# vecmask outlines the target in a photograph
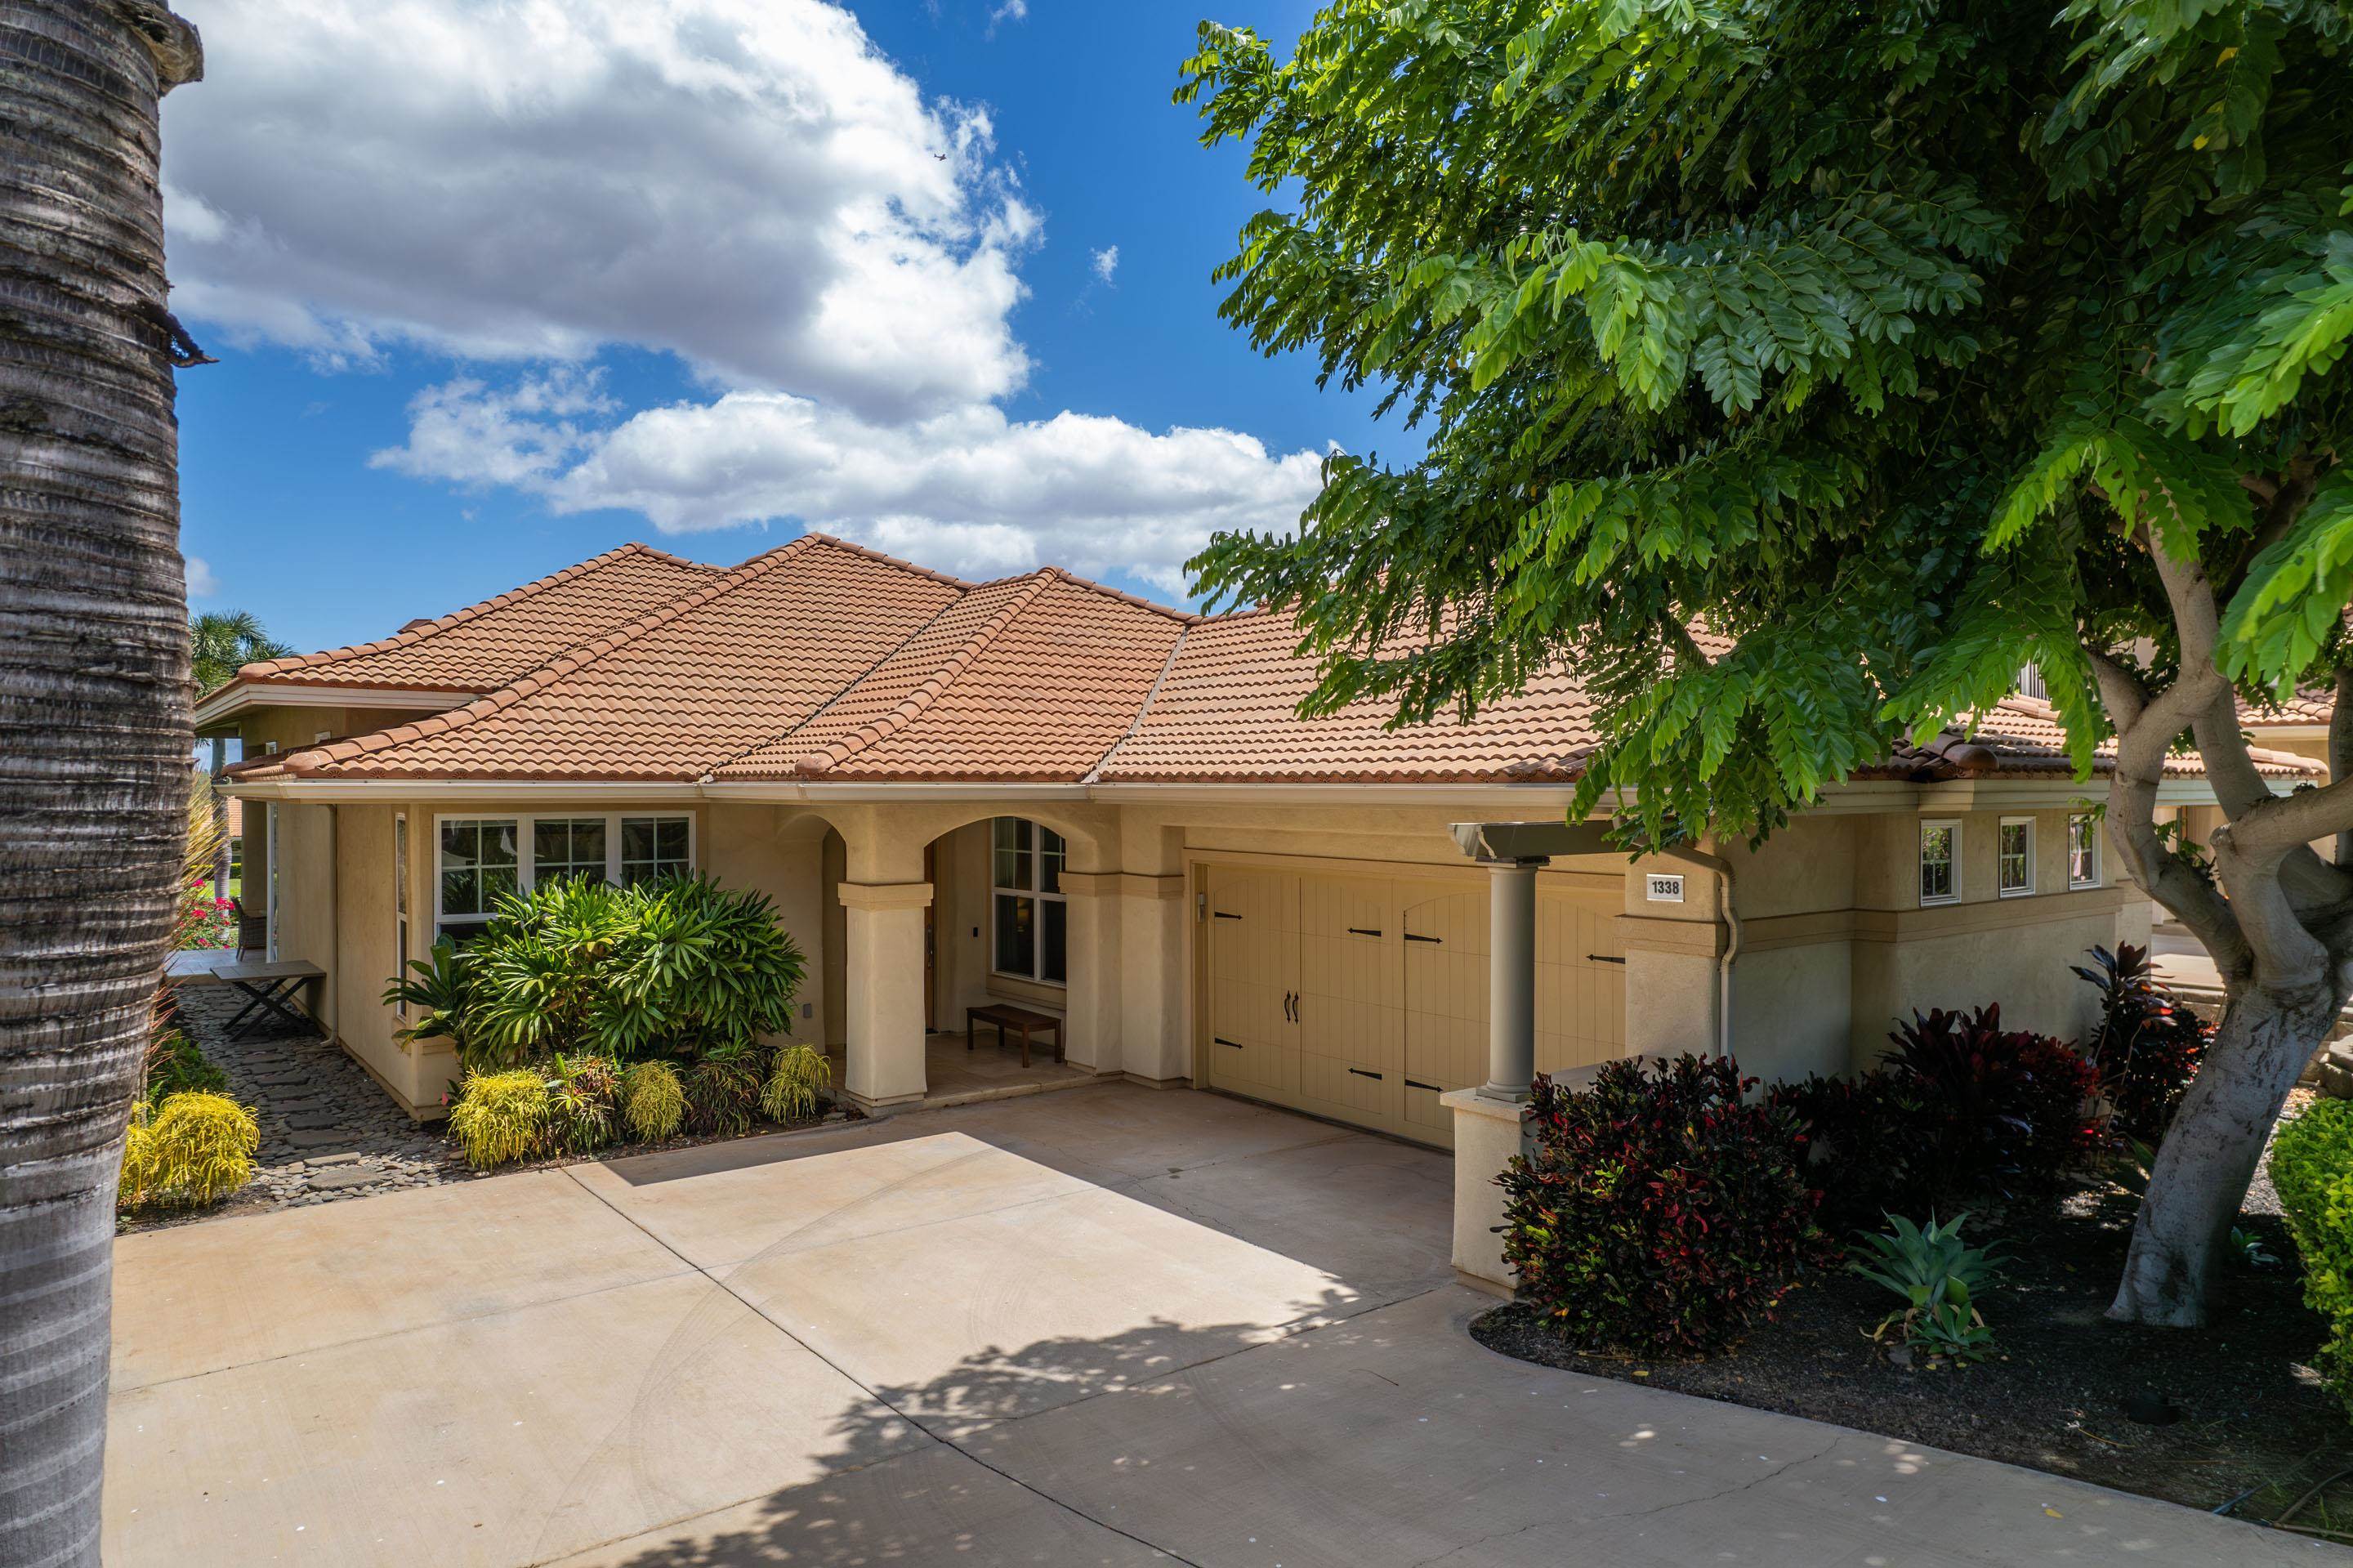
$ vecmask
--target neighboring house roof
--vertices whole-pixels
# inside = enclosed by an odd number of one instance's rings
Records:
[[[2303,687],[2285,701],[2257,705],[2241,698],[2238,702],[2238,716],[2243,727],[2258,731],[2269,727],[2327,726],[2334,713],[2334,693],[2325,687]]]
[[[2044,700],[2012,694],[1967,730],[1953,727],[1921,747],[1901,743],[1879,775],[1915,778],[1954,778],[1989,774],[2072,774],[2064,731],[2054,707]],[[2249,753],[2259,773],[2272,777],[2307,778],[2318,772],[2318,765],[2307,757],[2252,746]],[[2169,778],[2203,778],[2204,768],[2197,756],[2177,754],[2167,757],[2163,769]],[[2112,740],[2094,750],[2095,768],[2112,766],[2116,748]]]
[[[249,685],[307,685],[488,692],[529,674],[562,653],[711,581],[718,569],[632,543],[438,619],[415,622],[388,639],[289,658],[246,664],[233,682]]]
[[[1292,616],[1261,609],[1205,618],[1148,603],[1050,567],[994,582],[970,583],[814,533],[723,572],[631,546],[382,643],[241,672],[262,684],[359,661],[405,684],[426,678],[483,695],[430,717],[237,765],[237,778],[703,781],[1519,783],[1574,780],[1599,740],[1598,706],[1568,669],[1547,670],[1472,721],[1388,728],[1389,705],[1369,697],[1313,720],[1295,712],[1316,681]],[[2063,741],[2048,705],[2014,697],[1967,737],[1954,731],[1923,747],[1899,747],[1875,776],[1921,779],[2067,773]],[[2316,765],[2284,753],[2260,753],[2264,772],[2308,775]],[[2179,758],[2168,770],[2196,775],[2195,758]],[[536,662],[513,669],[537,637]]]

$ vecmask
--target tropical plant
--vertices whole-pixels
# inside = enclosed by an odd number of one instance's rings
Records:
[[[626,1122],[634,1138],[654,1142],[672,1136],[683,1122],[687,1109],[683,1086],[674,1065],[665,1061],[651,1059],[632,1064],[623,1071],[620,1092]]]
[[[1399,466],[1335,452],[1300,527],[1218,535],[1195,567],[1205,597],[1291,610],[1321,673],[1308,711],[1378,699],[1408,721],[1476,709],[1572,660],[1599,734],[1580,765],[1575,815],[1606,810],[1628,846],[1762,836],[1911,736],[1970,726],[2036,665],[2082,777],[2112,734],[2104,826],[2127,874],[2214,954],[2228,995],[2222,1022],[2159,1154],[2110,1313],[2150,1324],[2196,1325],[2210,1265],[2281,1106],[2353,982],[2353,868],[2306,847],[2353,828],[2353,727],[2338,726],[2329,785],[2279,797],[2253,766],[2232,702],[2310,686],[2352,703],[2353,380],[2340,362],[2353,332],[2352,97],[2343,87],[2353,16],[2342,0],[1856,6],[1817,0],[1682,5],[1333,0],[1281,60],[1254,32],[1204,24],[1176,97],[1200,106],[1206,143],[1247,142],[1249,178],[1282,207],[1250,218],[1228,263],[1223,314],[1267,354],[1314,354],[1324,375],[1427,423],[1418,458]],[[2170,753],[2188,733],[2228,820],[2204,876],[2153,821]]]
[[[408,1008],[412,1021],[396,1033],[403,1041],[448,1039],[466,1071],[492,1071],[513,1065],[512,1061],[483,1061],[472,1050],[467,1025],[471,980],[461,949],[446,936],[436,941],[424,958],[410,960],[405,972],[388,980],[380,999],[385,1006]]]
[[[1873,1221],[1890,1208],[1914,1207],[1924,1185],[1918,1129],[1924,1112],[1916,1087],[1876,1068],[1852,1079],[1815,1075],[1769,1086],[1766,1103],[1788,1113],[1799,1144],[1799,1171],[1820,1195],[1819,1221],[1826,1227],[1841,1234]]]
[[[2099,1085],[2091,1064],[2071,1047],[2051,1037],[2001,1029],[1998,1003],[1966,1013],[1936,1010],[1915,1015],[1890,1036],[1895,1048],[1883,1062],[1885,1077],[1907,1103],[1903,1116],[1914,1150],[1909,1162],[1912,1192],[1935,1203],[1987,1192],[2009,1196],[2051,1193],[2065,1172],[2084,1163],[2098,1147],[2100,1128],[2090,1111]]]
[[[168,311],[158,161],[160,95],[201,73],[195,31],[153,0],[14,0],[0,21],[0,69],[10,111],[0,118],[0,272],[6,274],[8,329],[0,338],[8,413],[0,448],[0,599],[13,618],[0,642],[0,727],[9,739],[5,833],[0,833],[0,1257],[9,1260],[8,1308],[0,1313],[0,1364],[8,1368],[0,1497],[39,1505],[0,1508],[0,1563],[90,1564],[99,1562],[112,1253],[119,1168],[147,1041],[151,1000],[172,925],[192,749],[177,487],[174,366],[196,357]]]
[[[2276,1266],[2281,1261],[2257,1233],[2239,1226],[2232,1226],[2229,1240],[2231,1252],[2249,1269],[2263,1269]]]
[[[1529,1153],[1513,1159],[1498,1181],[1505,1194],[1504,1259],[1516,1271],[1518,1297],[1549,1330],[1577,1344],[1619,1346],[1642,1352],[1706,1353],[1721,1349],[1758,1319],[1770,1317],[1801,1266],[1821,1255],[1824,1241],[1813,1224],[1814,1196],[1797,1168],[1796,1134],[1787,1112],[1743,1100],[1755,1081],[1742,1079],[1734,1062],[1685,1056],[1651,1068],[1638,1059],[1608,1063],[1587,1089],[1568,1090],[1539,1076],[1532,1094]]]
[[[763,1054],[757,1046],[744,1043],[713,1044],[683,1070],[682,1080],[688,1124],[696,1131],[734,1137],[749,1130],[761,1102],[765,1080]]]
[[[133,1208],[147,1205],[204,1205],[228,1195],[250,1181],[260,1132],[254,1113],[228,1097],[212,1092],[187,1091],[170,1094],[153,1103],[142,1100],[133,1109],[118,1183],[117,1206]]]
[[[145,1057],[142,1098],[152,1106],[173,1095],[188,1092],[224,1093],[229,1085],[226,1072],[206,1055],[193,1039],[174,1022],[163,1022],[160,1014]]]
[[[2117,1130],[2153,1145],[2160,1144],[2189,1088],[2212,1034],[2212,1027],[2176,1000],[2170,990],[2156,979],[2147,948],[2121,942],[2114,952],[2096,945],[2090,950],[2094,966],[2071,965],[2073,971],[2100,991],[2102,1012],[2087,1045]]]
[[[468,1075],[449,1112],[449,1128],[473,1169],[485,1170],[527,1159],[539,1151],[551,1118],[551,1098],[546,1078],[535,1069],[522,1068],[495,1073]]]
[[[1960,1234],[1966,1213],[1940,1224],[1932,1213],[1926,1227],[1890,1213],[1885,1217],[1892,1229],[1888,1234],[1865,1234],[1849,1251],[1848,1271],[1885,1287],[1905,1303],[1878,1324],[1874,1339],[1896,1331],[1911,1350],[1958,1364],[1984,1359],[1995,1351],[1994,1339],[1977,1305],[2001,1260],[1983,1249],[1967,1245]]]
[[[616,887],[593,878],[556,879],[501,899],[495,915],[463,955],[465,1048],[485,1065],[514,1064],[555,1049],[579,1049],[624,1062],[649,1054],[691,1057],[719,1044],[744,1044],[788,1028],[804,967],[801,955],[765,894],[728,889],[701,874]]]
[[[618,1136],[620,1078],[615,1065],[607,1058],[594,1056],[567,1057],[556,1053],[543,1072],[548,1096],[547,1139],[567,1152],[587,1153],[608,1145]]]
[[[2321,1099],[2279,1126],[2268,1168],[2305,1272],[2305,1301],[2327,1324],[2327,1337],[2314,1362],[2353,1413],[2353,1100]]]
[[[780,1123],[808,1119],[816,1115],[821,1092],[831,1087],[831,1065],[823,1051],[806,1044],[791,1044],[776,1050],[760,1097],[761,1109],[770,1120]]]
[[[188,617],[192,673],[198,692],[208,692],[227,683],[245,663],[290,657],[295,650],[269,637],[257,617],[247,611],[211,611]]]

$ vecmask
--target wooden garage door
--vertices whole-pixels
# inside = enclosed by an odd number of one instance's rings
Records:
[[[1440,1094],[1484,1081],[1487,1054],[1489,892],[1483,882],[1293,873],[1216,864],[1208,868],[1207,1033],[1200,1069],[1209,1086],[1444,1146],[1451,1144],[1451,1117],[1439,1104]],[[1616,895],[1541,889],[1538,901],[1536,996],[1537,1069],[1549,1072],[1623,1054],[1623,982],[1614,924]]]

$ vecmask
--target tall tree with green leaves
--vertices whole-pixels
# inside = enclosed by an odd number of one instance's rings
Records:
[[[159,176],[159,97],[202,69],[196,32],[156,0],[0,0],[0,1563],[56,1567],[99,1563],[116,1187],[126,1124],[137,1094],[158,978],[177,912],[191,761],[185,602],[180,551],[174,367],[200,358],[168,311]]]
[[[189,616],[192,676],[198,692],[208,692],[227,683],[244,663],[290,656],[295,650],[269,637],[258,618],[248,611],[208,611]]]
[[[2290,1086],[2353,987],[2353,702],[2339,700],[2331,785],[2276,798],[2253,767],[2232,699],[2316,683],[2353,698],[2353,498],[2345,345],[2353,330],[2353,16],[2321,0],[2073,0],[2058,10],[2002,0],[1335,0],[1281,60],[1252,33],[1206,24],[1176,97],[1203,113],[1206,143],[1247,143],[1250,177],[1280,203],[1244,226],[1223,313],[1265,352],[1311,351],[1329,380],[1372,387],[1427,432],[1426,456],[1404,466],[1339,454],[1296,536],[1221,535],[1195,565],[1206,592],[1294,607],[1322,676],[1310,709],[1379,695],[1407,722],[1474,709],[1556,662],[1572,662],[1603,708],[1575,810],[1613,808],[1630,842],[1767,833],[1908,731],[1968,722],[2038,663],[2082,769],[2113,735],[2106,817],[2133,877],[2206,942],[2229,991],[2217,1044],[2158,1160],[2111,1316],[2158,1324],[2199,1323],[2211,1265]],[[2161,840],[2153,817],[2165,757],[2179,744],[2200,753],[2228,820],[2206,855]]]

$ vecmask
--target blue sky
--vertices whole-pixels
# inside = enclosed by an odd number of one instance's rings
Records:
[[[1218,319],[1210,272],[1261,196],[1242,179],[1240,148],[1200,149],[1193,113],[1168,101],[1201,2],[907,0],[851,5],[855,27],[818,0],[611,0],[617,10],[410,0],[388,13],[313,0],[187,0],[208,44],[208,79],[166,101],[166,178],[175,306],[220,364],[182,373],[184,550],[197,560],[195,607],[251,609],[280,638],[304,649],[382,635],[414,615],[441,613],[631,538],[730,564],[818,522],[943,567],[984,576],[1053,560],[1165,599],[1181,586],[1174,567],[1211,526],[1292,516],[1328,444],[1398,455],[1413,437],[1373,424],[1368,396],[1318,391],[1310,362],[1264,360]],[[1289,44],[1312,5],[1238,0],[1210,14]]]

